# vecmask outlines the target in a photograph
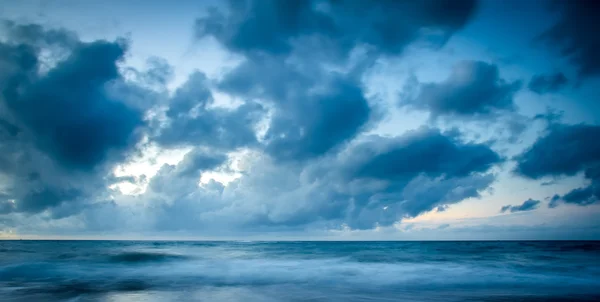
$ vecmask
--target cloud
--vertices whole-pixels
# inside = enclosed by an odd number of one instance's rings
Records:
[[[21,50],[15,74],[37,93],[28,94],[26,89],[14,89],[13,98],[21,97],[34,106],[45,95],[60,96],[51,101],[68,109],[48,117],[28,116],[31,112],[13,104],[12,114],[2,118],[0,134],[10,142],[1,144],[0,168],[13,181],[5,188],[0,207],[3,213],[29,212],[83,224],[89,230],[114,229],[163,231],[170,230],[243,231],[329,229],[344,225],[358,229],[388,226],[406,217],[412,217],[471,198],[478,198],[496,179],[488,170],[504,160],[486,145],[462,141],[458,132],[446,132],[425,128],[393,138],[371,137],[356,141],[357,136],[378,118],[375,106],[368,101],[359,78],[363,71],[352,67],[350,72],[330,71],[319,65],[301,64],[269,56],[247,60],[226,74],[216,85],[218,89],[243,100],[242,104],[233,108],[216,106],[209,81],[204,74],[196,72],[170,96],[165,96],[152,107],[130,99],[116,100],[113,95],[147,95],[153,102],[156,96],[140,86],[123,80],[117,67],[127,48],[119,42],[96,41],[87,43],[79,42],[63,61],[58,61],[45,75],[34,72],[37,60],[36,45]],[[138,180],[130,177],[117,178],[109,171],[136,151],[144,133],[151,142],[167,148],[193,147],[177,165],[164,165],[149,182],[146,192],[136,196],[127,196],[106,188],[112,183]],[[228,168],[229,151],[245,148],[252,156],[245,159],[246,168],[241,175],[226,186],[214,180],[198,184],[204,172]],[[142,85],[161,86],[169,81],[169,65],[155,61],[146,72],[134,71],[135,77]],[[256,125],[269,114],[269,127],[263,137],[256,136]],[[72,137],[96,147],[92,150],[68,141]],[[69,136],[53,137],[59,132],[47,130],[60,125]],[[118,94],[107,93],[105,88],[117,82]],[[96,135],[79,138],[77,128]],[[150,120],[144,119],[148,109],[159,116]],[[101,135],[107,128],[116,131],[110,137]],[[67,79],[81,85],[71,90]],[[81,103],[70,106],[76,97]],[[18,151],[24,145],[26,156]],[[102,220],[111,217],[110,225]]]
[[[507,211],[511,213],[519,212],[530,211],[537,209],[541,201],[537,200],[529,199],[525,201],[520,205],[507,205],[502,207],[500,211],[502,213],[507,212]]]
[[[425,83],[420,85],[417,95],[413,98],[402,100],[401,105],[407,105],[415,108],[429,111],[433,118],[443,116],[460,117],[477,117],[488,116],[500,112],[510,112],[515,110],[513,99],[515,93],[520,87],[520,82],[508,82],[500,78],[498,66],[480,61],[462,61],[453,67],[451,74],[445,81],[438,83]]]
[[[494,181],[494,176],[486,173],[492,166],[502,161],[500,156],[483,144],[465,143],[458,139],[457,133],[442,133],[434,129],[423,128],[416,131],[412,131],[393,139],[377,138],[359,145],[351,151],[352,156],[348,157],[343,169],[346,173],[343,179],[359,188],[358,184],[365,185],[368,189],[371,185],[375,191],[361,199],[355,199],[357,205],[361,204],[369,208],[375,205],[388,206],[388,212],[399,211],[400,215],[390,217],[390,222],[405,216],[410,217],[470,198],[475,198]]]
[[[37,146],[58,161],[73,168],[90,169],[107,159],[111,152],[116,155],[127,150],[139,140],[134,131],[143,125],[142,114],[134,109],[117,100],[110,99],[105,93],[104,86],[113,80],[118,79],[117,63],[122,57],[125,51],[121,44],[106,42],[94,42],[77,47],[65,61],[59,63],[46,74],[36,79],[20,79],[12,77],[6,82],[10,85],[4,88],[4,104],[14,119],[20,121],[22,126],[29,130],[36,140]]]
[[[538,94],[554,93],[558,91],[565,87],[569,82],[566,76],[561,72],[550,74],[542,74],[534,75],[531,79],[528,85],[528,89]]]
[[[19,24],[13,21],[7,20],[1,20],[0,25],[7,36],[7,39],[17,44],[33,45],[58,46],[69,48],[76,47],[80,42],[78,37],[74,32],[64,29],[45,28],[39,24]]]
[[[459,1],[424,1],[416,2],[394,1],[372,1],[367,4],[362,1],[345,0],[341,1],[230,1],[226,14],[214,9],[206,16],[196,20],[196,33],[198,37],[212,36],[232,51],[248,54],[266,53],[272,55],[287,55],[300,45],[307,44],[321,50],[316,56],[329,52],[344,57],[356,46],[366,46],[385,54],[398,54],[410,43],[416,40],[424,40],[435,45],[443,45],[452,34],[463,27],[470,19],[476,8],[476,1],[467,0]]]
[[[576,204],[585,205],[595,202],[597,200],[590,200],[593,196],[597,199],[594,193],[592,185],[584,188],[578,188],[571,191],[564,195],[562,198],[566,203],[572,203]]]
[[[197,148],[192,150],[185,155],[183,159],[178,165],[179,169],[178,173],[189,175],[196,175],[196,173],[202,171],[211,170],[221,165],[227,160],[226,156],[220,153],[213,153],[210,151],[198,149]]]
[[[5,21],[6,40],[0,41],[0,87],[3,93],[0,97],[0,135],[3,139],[0,143],[0,177],[7,178],[0,189],[6,197],[1,200],[3,212],[39,213],[49,210],[50,217],[59,218],[75,214],[106,194],[111,167],[129,157],[140,141],[146,124],[143,110],[129,105],[128,97],[118,98],[109,92],[112,85],[143,91],[122,77],[118,70],[127,50],[127,45],[123,40],[81,42],[74,33],[61,29],[45,29],[38,24],[21,25]]]
[[[473,172],[482,172],[487,170],[493,165],[501,162],[500,156],[484,144],[461,143],[455,132],[442,133],[434,129],[423,128],[416,131],[412,131],[395,140],[382,140],[380,148],[384,148],[383,152],[367,153],[372,156],[356,171],[357,175],[361,177],[391,179],[413,178],[420,173],[424,173],[430,176],[436,177],[444,175],[448,177],[458,177],[465,176]]]
[[[554,180],[549,180],[551,181],[546,181],[540,184],[542,186],[551,186],[556,184],[556,181]]]
[[[172,98],[167,101],[166,120],[164,124],[156,125],[153,140],[166,147],[199,146],[208,146],[227,150],[231,150],[246,146],[257,145],[255,130],[256,125],[261,119],[266,111],[260,104],[248,101],[234,109],[212,106],[214,102],[205,74],[198,72],[192,74],[184,84],[176,90]]]
[[[551,124],[547,135],[539,138],[532,146],[516,157],[517,163],[515,172],[522,176],[533,179],[538,179],[548,176],[571,176],[584,171],[584,178],[591,182],[588,186],[574,189],[563,196],[555,195],[548,206],[555,208],[561,201],[568,204],[587,205],[597,203],[600,198],[600,145],[597,139],[600,135],[600,126],[581,124],[572,125],[556,124]]]
[[[184,83],[171,92],[166,86],[174,77],[173,67],[160,58],[151,58],[143,71],[123,65],[128,53],[127,41],[83,41],[67,30],[6,23],[8,34],[0,44],[0,76],[3,93],[0,103],[0,212],[7,222],[22,219],[46,225],[53,221],[87,231],[115,230],[137,232],[190,231],[197,233],[285,231],[377,228],[431,211],[445,209],[466,199],[482,197],[496,179],[493,168],[505,159],[485,144],[464,140],[457,130],[445,132],[434,128],[422,128],[394,137],[368,136],[364,133],[382,119],[382,106],[363,84],[364,73],[381,56],[402,54],[406,47],[415,43],[439,48],[469,21],[476,8],[476,1],[379,1],[371,3],[344,1],[231,1],[227,12],[213,11],[196,22],[196,35],[213,37],[229,51],[242,56],[241,63],[214,80],[199,72],[193,72]],[[511,99],[518,85],[501,80],[495,65],[469,61],[458,67],[452,77],[434,89],[424,84],[424,89],[447,90],[455,99],[478,96],[472,109],[439,107],[440,115],[482,115],[515,110]],[[152,178],[113,175],[115,170],[150,147],[190,150],[178,164],[163,164]],[[147,184],[147,190],[125,196],[113,183]],[[226,185],[210,175],[236,170],[236,177]],[[231,97],[230,105],[219,101],[217,91]],[[22,224],[21,230],[36,227]]]
[[[550,203],[549,201],[548,206],[549,208],[553,208],[557,207],[561,200],[561,199],[560,195],[557,194],[551,197],[547,197],[547,199],[550,199]]]
[[[484,145],[462,142],[455,133],[442,133],[434,129],[423,129],[395,138],[374,137],[367,141],[352,144],[338,154],[329,154],[322,158],[303,163],[291,162],[278,162],[271,157],[257,153],[245,159],[247,168],[241,177],[225,186],[214,181],[198,186],[198,174],[183,173],[192,161],[185,159],[176,166],[165,165],[150,182],[148,191],[136,198],[140,201],[151,202],[153,208],[144,209],[152,217],[150,225],[158,230],[209,230],[213,232],[231,230],[251,232],[334,228],[344,225],[354,229],[368,229],[377,226],[388,226],[406,217],[411,217],[470,198],[479,198],[495,179],[495,175],[487,173],[492,165],[501,161],[500,157]],[[203,167],[214,168],[221,160],[208,160],[202,155],[202,163],[212,163]],[[389,171],[381,171],[385,165],[393,168]],[[444,154],[448,155],[453,160],[444,160]]]
[[[265,151],[281,161],[302,160],[318,157],[350,140],[366,127],[373,114],[373,109],[366,99],[360,82],[352,75],[326,71],[317,66],[300,66],[288,63],[276,58],[264,58],[246,61],[225,75],[219,85],[221,90],[235,96],[247,99],[257,99],[267,103],[272,109],[272,116],[263,142]]]
[[[466,24],[476,7],[476,1],[436,1],[415,3],[387,1],[378,1],[365,5],[360,1],[306,1],[302,2],[260,1],[232,1],[224,12],[214,9],[196,22],[197,37],[212,36],[230,51],[244,55],[245,61],[226,74],[217,86],[220,90],[245,100],[255,100],[265,104],[269,109],[268,129],[261,141],[264,150],[278,161],[303,161],[321,157],[330,152],[336,152],[375,122],[381,116],[367,98],[361,80],[363,73],[379,55],[399,55],[405,47],[414,41],[425,41],[442,46],[450,36]],[[366,56],[350,61],[348,54],[358,47],[368,48]],[[332,69],[328,63],[337,67]]]
[[[600,38],[597,34],[595,29],[600,26],[600,22],[597,17],[600,12],[600,6],[597,2],[592,0],[578,1],[558,1],[556,0],[552,2],[552,8],[560,13],[559,21],[541,34],[538,39],[546,43],[551,47],[556,49],[562,55],[569,59],[572,64],[576,67],[579,77],[583,78],[591,76],[597,76],[600,72],[600,60],[597,55],[600,48]]]
[[[364,126],[369,120],[371,113],[371,109],[360,87],[345,79],[335,79],[327,91],[309,96],[295,112],[288,112],[275,116],[265,138],[267,142],[266,151],[277,158],[286,159],[301,159],[319,156],[353,138]]]
[[[597,163],[593,166],[588,168],[584,171],[584,176],[590,183],[586,186],[574,189],[562,196],[556,195],[552,198],[549,207],[553,208],[557,206],[562,202],[581,206],[586,206],[600,202],[600,167]]]
[[[551,126],[547,134],[537,139],[534,144],[516,158],[517,162],[516,173],[523,176],[534,179],[538,179],[547,176],[561,176],[565,175],[570,176],[582,171],[588,166],[600,161],[600,142],[595,138],[600,137],[600,126],[582,124],[572,125],[555,124]]]

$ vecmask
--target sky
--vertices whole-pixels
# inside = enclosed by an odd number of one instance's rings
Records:
[[[115,239],[358,240],[439,240],[600,239],[600,109],[599,6],[597,1],[510,1],[440,0],[408,1],[312,0],[150,1],[0,0],[0,185],[0,238]]]

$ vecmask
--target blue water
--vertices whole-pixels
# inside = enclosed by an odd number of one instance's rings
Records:
[[[0,241],[0,301],[480,301],[600,301],[600,242],[307,242],[155,242],[101,241]]]

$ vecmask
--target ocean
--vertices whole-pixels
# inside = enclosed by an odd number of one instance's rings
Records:
[[[441,242],[272,242],[76,241],[24,241],[0,241],[0,301],[273,301],[600,301],[600,242],[531,241]]]

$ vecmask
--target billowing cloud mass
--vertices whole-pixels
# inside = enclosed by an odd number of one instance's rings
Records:
[[[80,42],[74,33],[63,30],[45,30],[37,25],[17,25],[6,22],[5,27],[9,40],[0,43],[1,85],[2,94],[0,100],[2,126],[0,132],[2,137],[0,161],[0,171],[7,180],[3,184],[2,208],[4,213],[17,212],[37,213],[49,209],[57,209],[65,203],[71,203],[69,208],[51,214],[60,216],[75,213],[93,195],[98,195],[105,185],[102,175],[110,165],[123,160],[141,138],[140,131],[145,125],[142,112],[130,106],[123,100],[115,98],[107,92],[107,86],[117,82],[128,85],[117,70],[127,48],[125,41],[106,41]],[[64,59],[43,62],[41,52],[49,48],[64,54]],[[51,65],[47,71],[40,72],[40,68]]]
[[[134,21],[116,22],[115,28],[69,26],[69,18],[57,22],[25,23],[32,18],[10,17],[17,21],[0,21],[0,237],[11,232],[26,234],[176,234],[211,237],[295,232],[307,234],[335,234],[346,232],[407,232],[411,229],[400,225],[424,219],[473,217],[472,204],[481,204],[478,214],[517,220],[521,215],[498,215],[498,210],[512,213],[537,209],[545,197],[551,207],[596,204],[600,196],[600,128],[592,122],[583,125],[580,112],[589,113],[588,122],[597,117],[591,110],[568,111],[583,102],[569,99],[586,84],[572,85],[566,75],[575,74],[569,66],[557,66],[566,73],[544,73],[555,67],[510,67],[494,57],[508,57],[512,44],[491,50],[481,34],[482,18],[490,10],[478,9],[486,3],[473,0],[390,1],[330,0],[287,1],[273,0],[232,0],[209,7],[204,3],[197,15],[187,15],[188,27],[178,32],[172,12],[164,11],[167,36],[142,16]],[[597,38],[588,30],[580,30],[577,20],[593,23],[583,7],[592,2],[559,3],[558,24],[543,33],[531,33],[524,41],[541,34],[541,40],[554,44],[583,78],[598,74],[594,56]],[[525,178],[546,184],[542,189],[507,190],[506,182]],[[562,179],[572,176],[584,182],[561,191]],[[445,221],[430,229],[442,232],[455,228],[456,221]],[[562,123],[560,116],[539,111],[556,112],[567,110],[570,125]],[[560,91],[561,99],[553,103],[540,95]],[[535,93],[519,93],[523,81],[533,75],[526,88]],[[542,134],[536,132],[541,122],[550,124]],[[47,13],[50,21],[62,14]],[[146,13],[157,14],[153,5]]]
[[[353,138],[363,129],[371,117],[373,110],[367,100],[358,79],[352,77],[307,66],[299,67],[277,59],[267,58],[263,60],[246,61],[226,75],[219,85],[220,89],[230,94],[244,98],[259,99],[273,107],[273,116],[264,138],[264,145],[266,152],[281,160],[299,160],[319,156]]]
[[[225,12],[213,9],[196,23],[197,37],[213,36],[229,50],[244,55],[244,61],[216,81],[197,71],[171,93],[160,94],[172,78],[173,68],[164,60],[152,58],[146,71],[121,66],[129,48],[127,40],[82,42],[74,33],[60,29],[48,29],[36,24],[4,23],[5,39],[0,46],[3,68],[1,133],[3,137],[1,162],[2,176],[10,180],[2,187],[1,213],[6,214],[22,212],[48,214],[57,220],[78,214],[91,230],[106,227],[96,214],[110,212],[115,224],[135,229],[127,212],[139,212],[138,227],[159,231],[224,227],[245,229],[303,227],[314,224],[330,227],[345,225],[360,228],[389,225],[405,217],[412,217],[441,206],[478,196],[495,180],[488,170],[502,158],[485,145],[461,142],[457,133],[447,134],[431,129],[396,138],[383,138],[361,143],[351,142],[380,119],[378,109],[367,97],[361,78],[368,65],[350,59],[351,50],[366,46],[373,56],[399,54],[410,43],[419,40],[436,47],[443,45],[453,33],[465,25],[475,9],[475,1],[429,2],[377,2],[366,7],[361,1],[314,1],[298,2],[232,1]],[[112,169],[142,153],[149,145],[167,149],[192,148],[178,165],[165,164],[148,182],[144,194],[126,197],[108,185],[117,183],[144,184],[145,178],[112,175]],[[245,159],[246,172],[227,186],[214,180],[198,184],[207,171],[231,171],[230,151],[253,155]],[[240,100],[241,104],[225,107],[215,102],[215,89]],[[419,156],[422,151],[432,157],[426,161],[407,158]],[[342,69],[335,71],[325,67],[324,62],[336,64]],[[319,44],[318,55],[304,52]],[[443,161],[444,156],[455,158],[451,165]],[[259,135],[260,125],[266,123],[266,130]]]
[[[528,199],[521,204],[519,205],[507,205],[502,207],[500,211],[501,213],[508,212],[512,213],[519,212],[530,211],[534,210],[539,207],[538,206],[542,202],[538,200]]]
[[[478,198],[483,191],[487,190],[496,177],[488,170],[502,159],[486,145],[464,142],[453,133],[442,133],[437,130],[424,128],[396,138],[371,137],[366,141],[354,145],[337,155],[331,154],[325,158],[301,165],[296,163],[283,164],[267,156],[260,156],[251,160],[248,175],[235,180],[226,187],[213,181],[198,187],[198,177],[204,171],[223,163],[223,159],[208,157],[202,152],[199,160],[195,151],[190,152],[182,162],[175,166],[165,165],[151,181],[147,192],[138,198],[145,200],[153,200],[153,204],[161,209],[156,228],[164,229],[208,228],[227,225],[249,230],[268,227],[284,229],[314,226],[338,227],[343,224],[353,228],[370,228],[389,225],[405,217],[413,217],[441,206],[453,204],[468,198]],[[184,171],[195,171],[200,174],[192,174]],[[187,157],[194,156],[195,161]]]
[[[119,78],[117,64],[124,54],[126,45],[115,42],[98,41],[91,43],[80,43],[73,48],[66,60],[59,62],[44,75],[37,75],[39,46],[32,44],[2,44],[4,61],[8,71],[2,75],[4,83],[2,105],[8,113],[7,118],[15,121],[28,132],[35,141],[33,143],[57,161],[81,169],[89,169],[107,159],[109,151],[123,151],[135,143],[134,130],[143,124],[141,113],[110,97],[104,90],[104,85]],[[69,43],[69,41],[49,40],[54,43]],[[19,28],[11,28],[18,32]]]
[[[574,175],[579,172],[583,171],[600,161],[600,142],[596,138],[600,137],[600,127],[591,125],[582,124],[572,125],[556,124],[550,126],[546,135],[541,137],[527,150],[517,157],[517,163],[516,172],[526,177],[537,179],[547,176],[551,176]]]
[[[446,80],[440,83],[427,83],[421,84],[416,97],[401,101],[403,105],[408,105],[418,109],[428,110],[433,118],[441,116],[466,117],[477,117],[488,116],[503,111],[512,111],[516,109],[513,100],[514,94],[520,87],[520,82],[507,82],[500,77],[498,66],[480,61],[462,61],[454,66],[450,75]]]
[[[572,1],[563,1],[555,0],[551,2],[551,8],[561,14],[558,22],[545,31],[539,38],[555,49],[573,63],[577,70],[580,78],[592,76],[597,76],[600,72],[600,60],[597,55],[600,45],[600,38],[597,34],[596,29],[600,26],[600,22],[597,17],[600,13],[600,4],[596,1],[592,0]]]
[[[384,54],[398,54],[410,43],[416,40],[423,40],[436,45],[443,45],[453,33],[464,26],[476,10],[476,0],[446,1],[394,1],[380,0],[367,2],[351,0],[333,1],[329,0],[305,1],[268,1],[242,0],[229,2],[227,13],[213,9],[207,16],[196,20],[196,32],[199,37],[213,36],[230,50],[247,54],[256,54],[285,55],[298,50],[310,51],[315,46],[324,53],[313,53],[309,55],[318,57],[324,54],[346,56],[355,46],[365,46]]]
[[[530,81],[528,85],[528,89],[538,94],[553,93],[558,91],[564,88],[568,84],[568,80],[566,76],[561,72],[550,74],[541,74],[533,76]]]
[[[561,201],[572,204],[587,205],[598,202],[600,195],[600,175],[599,171],[600,163],[600,126],[581,124],[574,125],[552,124],[548,130],[548,134],[540,138],[528,149],[517,157],[516,173],[529,178],[538,179],[548,176],[571,176],[583,172],[585,178],[591,183],[585,187],[575,189],[562,196],[557,195],[552,198],[550,206],[554,207]]]
[[[260,103],[248,102],[232,110],[226,108],[212,107],[213,98],[208,86],[208,81],[203,73],[197,72],[190,76],[182,86],[176,90],[173,96],[169,101],[166,113],[166,125],[158,129],[156,136],[152,138],[158,143],[167,147],[198,146],[206,146],[220,149],[227,151],[246,146],[257,145],[255,130],[255,125],[259,121],[264,110]]]

